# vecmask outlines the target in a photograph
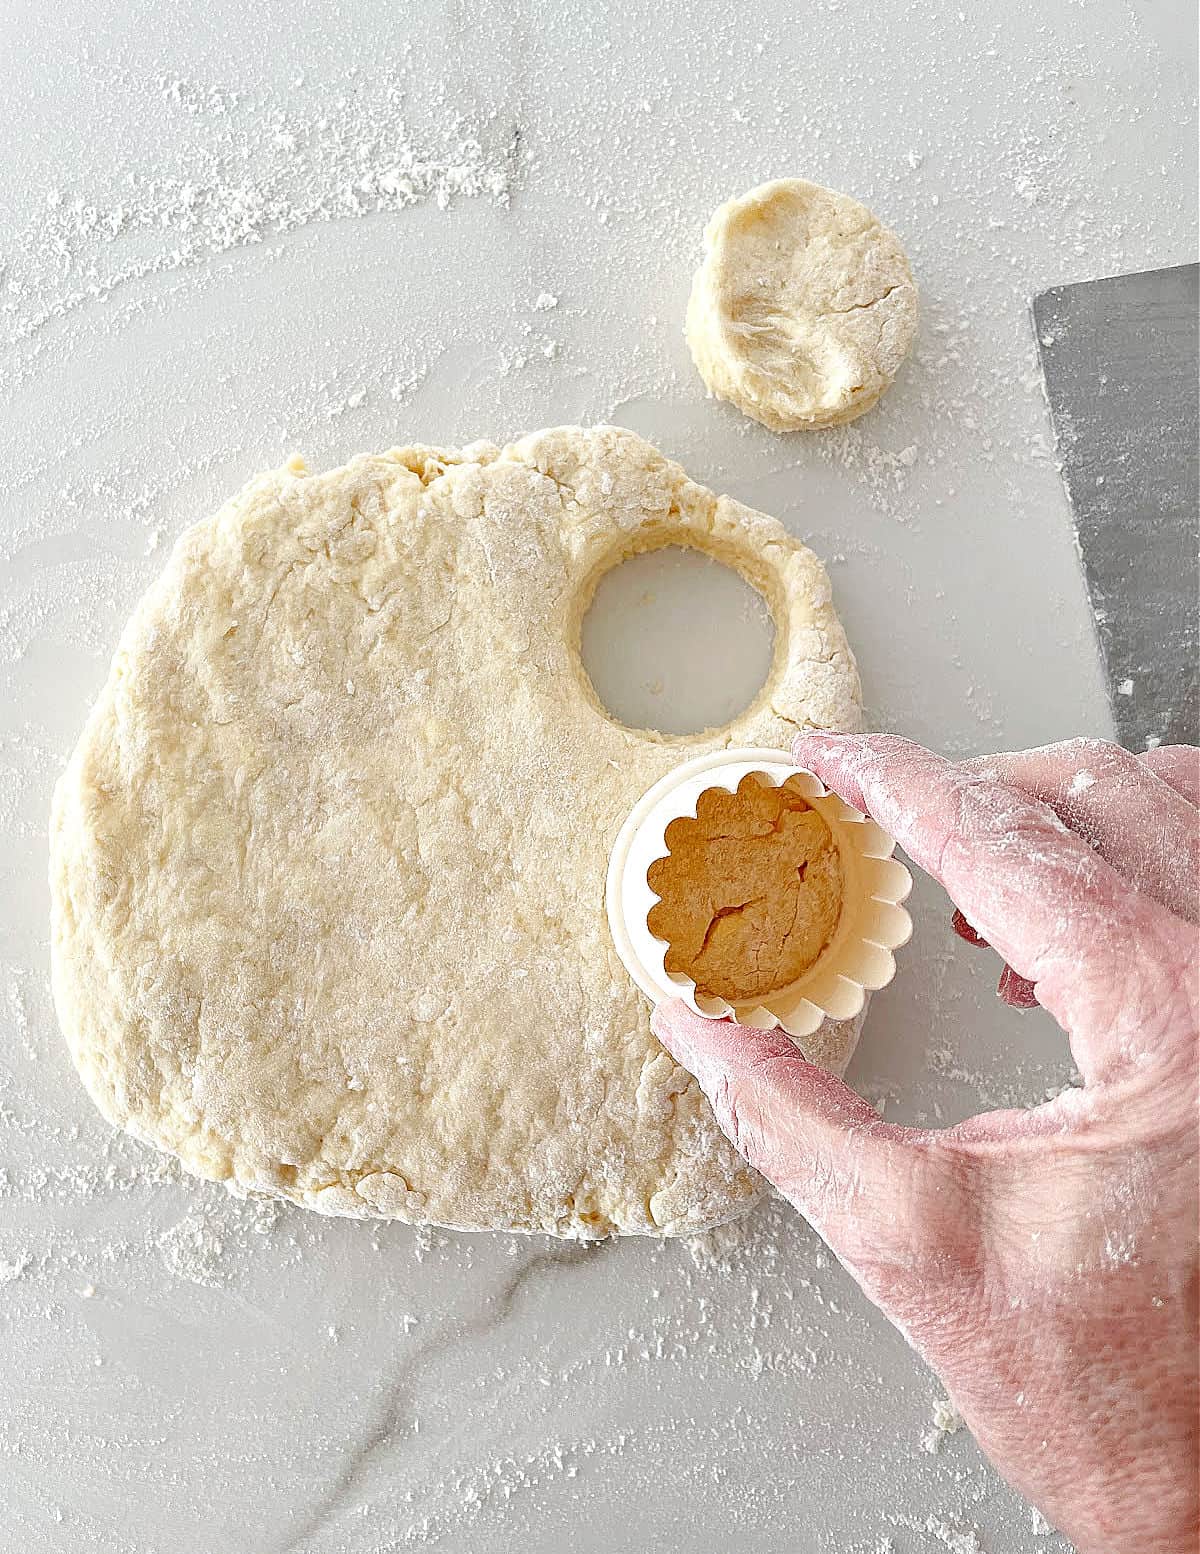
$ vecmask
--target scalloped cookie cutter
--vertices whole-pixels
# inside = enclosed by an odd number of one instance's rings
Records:
[[[861,1014],[868,994],[888,985],[896,971],[894,952],[910,940],[913,922],[902,904],[912,888],[911,874],[893,855],[896,843],[874,822],[830,792],[815,774],[793,765],[780,750],[747,748],[708,753],[681,764],[647,791],[628,815],[611,853],[606,886],[607,913],[617,952],[635,983],[653,1003],[680,997],[697,1014],[711,1018],[731,1017],[739,1024],[760,1028],[778,1027],[797,1040],[813,1035],[827,1019],[846,1021]],[[734,792],[747,775],[775,787],[789,784],[827,822],[838,850],[843,868],[843,902],[837,928],[823,951],[799,979],[754,1001],[734,1004],[699,992],[693,980],[665,968],[667,943],[651,934],[646,918],[659,899],[647,883],[647,870],[656,859],[667,856],[666,827],[678,817],[695,817],[700,794],[715,788]]]

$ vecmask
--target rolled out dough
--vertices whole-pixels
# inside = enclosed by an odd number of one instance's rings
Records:
[[[694,279],[686,320],[686,335],[697,369],[711,392],[775,430],[829,427],[852,420],[872,407],[891,383],[912,346],[918,315],[917,290],[900,240],[857,199],[794,177],[766,183],[719,207],[705,231],[705,257]]]
[[[602,899],[607,852],[632,801],[683,757],[728,744],[782,746],[805,725],[852,730],[859,722],[859,679],[818,561],[774,521],[702,488],[637,435],[604,427],[542,431],[508,447],[402,448],[313,475],[298,461],[258,478],[214,517],[189,529],[127,626],[107,681],[56,793],[52,819],[53,983],[60,1020],[83,1079],[104,1115],[203,1176],[291,1199],[321,1212],[590,1237],[616,1232],[688,1234],[733,1217],[761,1188],[720,1132],[696,1083],[654,1041],[647,1010],[610,943]],[[675,740],[617,725],[596,701],[578,655],[580,621],[599,575],[626,556],[669,543],[691,544],[736,567],[765,594],[776,621],[776,661],[761,695],[728,729]],[[829,1025],[809,1045],[816,1061],[843,1068],[857,1027]]]

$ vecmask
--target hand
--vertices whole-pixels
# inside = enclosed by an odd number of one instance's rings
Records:
[[[1007,961],[1000,991],[1016,1003],[1040,1002],[1066,1031],[1084,1085],[1027,1111],[994,1111],[941,1131],[891,1126],[840,1081],[805,1061],[787,1037],[695,1017],[681,1003],[660,1006],[652,1023],[661,1043],[696,1076],[733,1144],[806,1216],[866,1292],[936,1371],[994,1465],[1086,1554],[1179,1554],[1197,1547],[1197,919],[1200,753],[1180,746],[1139,757],[1091,740],[956,765],[898,737],[811,735],[798,738],[793,755],[850,803],[870,814],[946,889],[972,929]]]

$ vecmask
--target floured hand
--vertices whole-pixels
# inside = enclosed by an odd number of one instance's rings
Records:
[[[1172,1554],[1197,1546],[1197,919],[1200,752],[1180,747],[1137,757],[1093,740],[955,765],[898,737],[811,735],[796,740],[795,758],[882,825],[958,904],[960,933],[995,946],[1006,962],[1000,993],[1015,1005],[1042,1004],[1066,1030],[1084,1085],[1031,1110],[990,1112],[940,1132],[891,1126],[841,1082],[806,1062],[786,1036],[698,1018],[679,1003],[659,1008],[653,1027],[666,1048],[697,1077],[730,1139],[810,1220],[864,1289],[932,1365],[991,1460],[1086,1554]]]

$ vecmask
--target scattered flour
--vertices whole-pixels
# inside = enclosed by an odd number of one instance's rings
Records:
[[[569,2],[563,18],[586,34],[571,91],[554,106],[524,87],[522,38],[503,62],[503,90],[452,96],[454,66],[419,48],[321,67],[281,88],[248,56],[235,84],[198,79],[167,43],[148,74],[111,57],[91,64],[112,117],[92,127],[100,145],[112,124],[141,112],[161,146],[111,174],[84,161],[50,178],[0,252],[0,402],[13,435],[0,450],[0,567],[13,580],[0,603],[0,701],[19,710],[0,738],[0,836],[24,899],[39,900],[48,791],[75,730],[76,711],[54,716],[38,702],[33,671],[52,652],[96,679],[129,602],[186,520],[196,490],[230,491],[253,461],[326,437],[320,454],[362,446],[361,423],[394,407],[394,437],[450,431],[420,422],[427,392],[472,393],[470,435],[524,430],[536,396],[578,419],[638,420],[663,400],[678,410],[678,455],[698,469],[722,459],[666,305],[632,346],[607,325],[628,298],[686,282],[713,199],[749,185],[748,166],[768,146],[800,147],[806,175],[846,185],[845,147],[827,126],[855,118],[874,97],[871,29],[857,26],[853,0],[814,0],[804,19],[826,42],[798,93],[786,67],[793,38],[767,26],[747,50],[736,13],[688,33],[696,70],[659,56],[655,17],[644,22],[636,92],[612,82],[603,21]],[[736,1513],[751,1530],[791,1524],[804,1476],[875,1470],[884,1489],[863,1490],[858,1554],[937,1545],[953,1554],[981,1554],[980,1534],[958,1528],[1017,1514],[992,1474],[964,1450],[931,1454],[919,1469],[937,1510],[896,1540],[873,1532],[913,1448],[877,1430],[880,1377],[861,1358],[870,1315],[795,1216],[774,1205],[686,1247],[603,1247],[613,1300],[562,1350],[482,1338],[478,1385],[421,1389],[421,1434],[438,1443],[438,1471],[424,1482],[386,1473],[349,1491],[342,1511],[363,1523],[363,1547],[483,1546],[499,1525],[526,1531],[565,1493],[599,1516],[611,1486],[646,1496],[682,1481],[699,1518]],[[1019,7],[1008,22],[959,22],[977,44],[1005,136],[927,135],[923,108],[944,69],[935,52],[887,90],[900,144],[866,136],[855,149],[854,192],[877,201],[909,244],[926,295],[923,331],[906,378],[880,417],[797,447],[745,437],[752,460],[801,489],[846,491],[862,522],[813,540],[840,558],[853,587],[887,567],[899,614],[935,613],[964,755],[1008,732],[998,691],[957,650],[955,602],[912,570],[922,532],[972,543],[998,517],[1015,539],[1033,532],[1030,470],[1052,475],[1053,452],[1027,409],[1042,393],[1024,320],[1033,254],[1046,280],[1140,267],[1159,244],[1163,196],[1186,182],[1153,107],[1121,89],[1132,70],[1156,80],[1156,54],[1137,30],[1111,59]],[[23,1251],[0,1260],[0,1279],[77,1291],[103,1269],[103,1288],[158,1297],[167,1278],[237,1292],[268,1271],[332,1287],[345,1268],[367,1274],[365,1299],[316,1327],[344,1370],[375,1306],[426,1313],[405,1344],[435,1345],[461,1288],[494,1288],[501,1253],[469,1238],[354,1227],[352,1243],[329,1226],[182,1180],[166,1157],[113,1145],[70,1097],[44,980],[44,928],[32,917],[5,943],[0,1018],[10,1058],[0,1073],[0,1196]],[[604,350],[571,350],[572,313],[543,299],[579,295],[574,269],[521,275],[495,335],[463,343],[449,314],[409,337],[402,310],[367,320],[340,372],[326,360],[358,322],[366,269],[346,261],[347,298],[297,367],[291,341],[273,338],[242,404],[280,383],[278,411],[241,415],[233,373],[229,421],[198,403],[194,422],[161,425],[131,390],[38,438],[28,428],[26,391],[99,353],[123,361],[143,320],[167,322],[224,266],[272,265],[329,236],[332,224],[448,222],[488,213],[513,223],[526,190],[540,198],[549,145],[561,146],[578,221],[602,236],[604,264],[586,282],[582,325]],[[268,1416],[214,1449],[179,1400],[162,1421],[133,1423],[136,1398],[80,1344],[77,1377],[104,1385],[111,1422],[64,1436],[56,1409],[32,1395],[21,1420],[0,1422],[0,1457],[37,1461],[48,1482],[109,1481],[116,1462],[146,1466],[145,1492],[176,1496],[229,1472],[226,1449],[249,1450],[258,1482],[285,1482],[298,1449]],[[938,1042],[920,1104],[950,1112],[1053,1095],[1062,1060],[1017,1065]],[[596,1393],[610,1383],[654,1402],[639,1427],[554,1413],[553,1400]],[[925,693],[884,674],[874,710],[898,726],[923,727]],[[1145,130],[1160,156],[1162,177],[1113,178],[1112,147]],[[832,1386],[880,1454],[869,1461],[813,1401]],[[541,1291],[532,1277],[512,1299],[572,1309],[567,1266]],[[13,1346],[71,1319],[51,1296],[33,1328],[4,1331]],[[494,1439],[489,1426],[513,1417],[545,1432],[536,1446]],[[942,1010],[963,1014],[962,991],[929,954]],[[703,112],[723,114],[721,148],[695,155]],[[165,1202],[195,1204],[166,1232],[146,1231]],[[1079,133],[1096,121],[1087,94],[1104,99],[1109,144]],[[944,24],[936,8],[908,4],[913,29]],[[358,1411],[384,1383],[372,1351]],[[911,1091],[879,1081],[890,1110],[902,1113]],[[146,422],[145,456],[121,452]],[[514,1274],[537,1252],[526,1242],[512,1251]],[[1001,358],[990,335],[998,318],[1009,343]],[[820,503],[809,503],[799,521],[820,526]],[[175,1455],[180,1439],[198,1445],[192,1463]],[[745,464],[714,475],[732,490]],[[411,1418],[395,1431],[407,1451]]]
[[[974,1529],[962,1530],[954,1527],[936,1515],[929,1515],[925,1521],[924,1530],[929,1533],[952,1554],[985,1554],[978,1535]]]
[[[937,1399],[933,1406],[931,1427],[921,1438],[921,1450],[933,1456],[941,1451],[947,1439],[958,1432],[962,1427],[963,1423],[961,1416],[948,1398]]]
[[[686,1238],[684,1243],[695,1268],[706,1271],[727,1267],[731,1254],[743,1246],[746,1242],[752,1222],[748,1217],[724,1224],[702,1234]]]
[[[0,1285],[21,1279],[31,1265],[33,1260],[31,1254],[23,1253],[14,1258],[0,1258]]]
[[[173,1276],[199,1285],[218,1286],[226,1282],[227,1270],[223,1264],[225,1242],[219,1222],[204,1213],[193,1213],[186,1216],[159,1237],[158,1243],[164,1265]]]
[[[340,91],[323,94],[315,106],[302,84],[291,92],[227,93],[162,76],[152,83],[127,75],[125,89],[148,99],[145,111],[152,112],[155,87],[161,105],[207,121],[180,164],[130,168],[122,180],[102,188],[50,188],[36,226],[13,236],[0,304],[10,346],[30,339],[49,324],[146,276],[168,274],[248,245],[260,245],[313,223],[361,218],[429,202],[444,211],[457,199],[484,197],[507,205],[523,169],[517,127],[474,126],[452,112],[424,134],[410,128],[406,91],[390,73],[374,78],[351,68]]]
[[[219,1191],[212,1196],[219,1207],[195,1209],[165,1231],[151,1238],[165,1267],[175,1278],[214,1287],[227,1283],[239,1262],[244,1263],[253,1245],[252,1238],[269,1235],[276,1227],[283,1213],[283,1206],[275,1200],[226,1197]]]
[[[1126,1265],[1137,1260],[1137,1247],[1133,1239],[1123,1234],[1115,1234],[1110,1232],[1106,1235],[1103,1250],[1103,1256],[1106,1262],[1115,1266]]]

